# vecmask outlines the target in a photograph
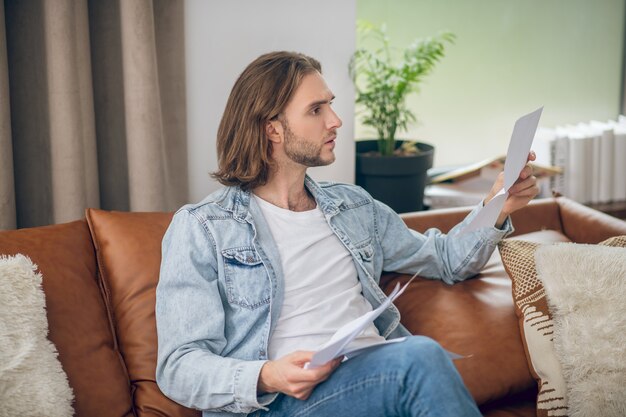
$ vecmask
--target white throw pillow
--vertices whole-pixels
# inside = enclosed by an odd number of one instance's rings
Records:
[[[567,389],[568,404],[570,417],[626,417],[626,324],[626,248],[591,245],[557,244],[539,247],[535,253],[537,274],[544,286],[548,303],[554,322],[554,349],[561,365]]]
[[[56,348],[47,338],[48,326],[45,308],[45,296],[41,287],[42,275],[35,272],[37,268],[27,257],[18,254],[10,257],[0,256],[0,417],[11,416],[34,417],[61,417],[72,416],[74,412],[72,407],[73,395],[66,376],[58,359]]]

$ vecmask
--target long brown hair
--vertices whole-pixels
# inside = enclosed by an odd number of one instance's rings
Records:
[[[300,53],[281,51],[263,54],[255,60],[244,70],[235,83],[228,99],[217,133],[217,152],[219,169],[211,175],[222,184],[239,186],[244,189],[250,189],[266,183],[271,165],[271,144],[265,132],[266,123],[275,118],[283,111],[305,75],[317,71],[321,73],[321,64],[316,60]]]

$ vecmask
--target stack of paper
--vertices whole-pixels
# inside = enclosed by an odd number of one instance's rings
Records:
[[[309,369],[321,366],[338,357],[345,356],[352,357],[368,349],[390,343],[395,343],[405,340],[403,338],[387,340],[353,350],[349,350],[350,343],[392,303],[395,299],[401,295],[418,274],[415,274],[402,288],[398,283],[391,294],[388,297],[379,307],[349,322],[336,331],[329,341],[318,350],[313,356],[310,362],[305,365],[305,369]]]

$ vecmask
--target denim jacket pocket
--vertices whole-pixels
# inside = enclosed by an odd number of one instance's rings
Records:
[[[357,252],[360,258],[364,262],[371,262],[374,254],[372,243],[371,244],[372,239],[369,238],[355,245]]]
[[[241,247],[243,248],[224,249],[222,253],[224,263],[225,279],[228,301],[232,304],[238,305],[248,309],[255,309],[270,302],[270,291],[269,280],[264,266],[257,252],[251,247]]]

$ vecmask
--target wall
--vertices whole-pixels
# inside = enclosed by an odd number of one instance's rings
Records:
[[[379,23],[386,21],[393,46],[404,47],[417,37],[427,36],[448,29],[457,35],[457,40],[423,85],[421,93],[410,98],[409,104],[416,112],[420,124],[411,127],[406,137],[415,138],[436,145],[435,166],[443,166],[469,163],[505,153],[515,120],[520,116],[540,106],[545,105],[541,126],[552,127],[558,124],[575,123],[594,119],[603,120],[616,117],[620,108],[621,74],[623,54],[624,0],[589,1],[585,0],[445,0],[357,0],[357,18]],[[359,139],[373,134],[357,122],[356,134]]]
[[[334,108],[343,120],[335,150],[338,159],[331,166],[312,169],[310,173],[315,179],[330,179],[346,182],[354,181],[354,103],[354,90],[347,71],[349,59],[355,48],[355,25],[356,7],[355,0],[321,0],[314,2],[286,0],[247,1],[243,0],[186,0],[186,27],[187,102],[188,120],[190,201],[199,201],[211,191],[218,189],[220,185],[208,176],[216,169],[215,139],[218,125],[229,93],[235,80],[249,62],[261,54],[275,50],[291,50],[305,53],[320,60],[327,83],[336,96]]]

